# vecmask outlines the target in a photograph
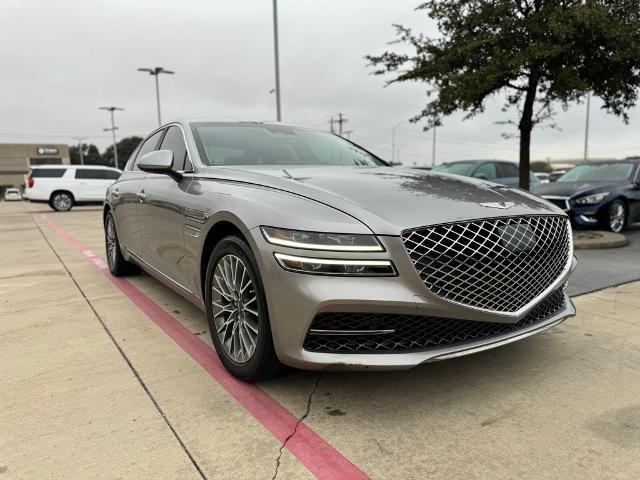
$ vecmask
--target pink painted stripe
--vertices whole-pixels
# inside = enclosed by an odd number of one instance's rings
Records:
[[[213,349],[127,280],[112,276],[103,260],[44,214],[45,222],[64,240],[86,257],[119,289],[179,346],[207,372],[272,434],[280,443],[284,442],[294,429],[299,419],[256,385],[248,384],[238,380],[227,372]],[[369,477],[301,421],[295,436],[291,438],[287,444],[287,448],[316,478],[324,480],[365,479]]]

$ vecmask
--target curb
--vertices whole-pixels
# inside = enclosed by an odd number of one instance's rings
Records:
[[[628,245],[628,240],[623,234],[604,231],[596,231],[588,230],[586,231],[574,231],[574,249],[604,249],[624,247],[624,246]]]

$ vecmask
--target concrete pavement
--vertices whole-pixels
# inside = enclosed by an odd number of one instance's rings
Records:
[[[100,209],[83,207],[61,215],[38,205],[1,202],[0,209],[0,426],[0,478],[210,478],[311,478],[309,471],[232,396],[108,280],[91,262],[51,229],[41,215],[45,214],[98,255],[104,256]],[[640,463],[640,283],[636,283],[576,298],[578,316],[547,332],[515,344],[463,358],[427,365],[404,373],[323,373],[291,372],[259,386],[309,427],[372,478],[639,478]],[[147,275],[130,277],[129,281],[202,340],[210,344],[207,322],[200,311]]]

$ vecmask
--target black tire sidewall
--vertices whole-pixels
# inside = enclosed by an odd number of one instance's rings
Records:
[[[267,377],[276,370],[277,362],[273,346],[272,336],[267,305],[263,284],[255,258],[250,248],[244,240],[236,236],[228,236],[221,240],[214,249],[208,261],[204,294],[207,318],[210,330],[211,337],[219,357],[226,368],[237,377],[247,381],[252,381]],[[213,318],[212,295],[211,291],[214,270],[219,260],[227,254],[234,254],[243,261],[255,286],[259,310],[258,329],[258,336],[256,348],[250,360],[242,364],[238,363],[229,357],[225,351],[218,336]]]
[[[122,255],[121,249],[116,228],[115,219],[110,211],[105,217],[104,226],[105,246],[105,250],[109,271],[115,276],[122,276],[135,273],[136,269],[136,266],[126,261]],[[116,257],[114,266],[111,264],[107,244],[107,225],[109,221],[112,221],[114,226],[115,241],[116,245]]]

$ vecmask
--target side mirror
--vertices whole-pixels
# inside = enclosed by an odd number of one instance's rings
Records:
[[[166,174],[178,181],[182,180],[183,175],[173,169],[173,152],[170,150],[158,150],[147,153],[138,160],[136,164],[140,170],[150,173]]]
[[[484,173],[480,172],[474,174],[473,177],[476,178],[484,180],[488,180],[488,176]]]

